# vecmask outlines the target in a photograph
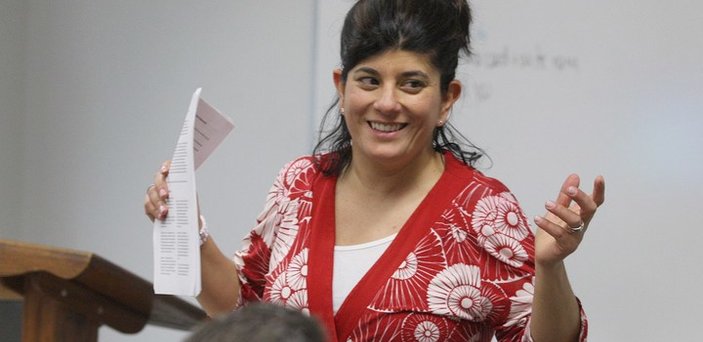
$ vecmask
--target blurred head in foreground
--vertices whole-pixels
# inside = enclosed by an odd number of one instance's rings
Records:
[[[214,318],[198,327],[191,336],[187,338],[184,342],[202,342],[257,341],[267,342],[272,341],[309,342],[321,342],[325,341],[323,330],[315,319],[299,311],[285,308],[278,305],[267,303],[253,303],[229,314]]]

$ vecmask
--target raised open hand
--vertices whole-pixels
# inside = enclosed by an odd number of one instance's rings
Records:
[[[595,177],[593,191],[590,195],[582,191],[579,187],[580,180],[578,175],[572,174],[565,180],[555,201],[549,201],[544,205],[548,212],[543,216],[535,216],[535,223],[539,228],[536,237],[536,250],[535,255],[536,263],[544,265],[554,264],[562,261],[578,248],[598,207],[604,202],[605,194],[605,182],[602,176]]]

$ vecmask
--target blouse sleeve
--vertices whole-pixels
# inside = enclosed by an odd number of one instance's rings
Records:
[[[233,259],[240,282],[240,295],[238,307],[250,302],[260,301],[263,296],[264,287],[266,282],[265,276],[269,271],[269,267],[272,251],[272,247],[277,231],[277,220],[280,204],[284,196],[283,181],[288,164],[279,173],[267,196],[265,206],[257,218],[257,223],[244,239],[242,248],[234,254]]]
[[[281,260],[281,256],[285,255],[298,230],[290,224],[296,220],[298,209],[305,206],[300,204],[302,197],[309,192],[310,180],[315,175],[313,159],[309,155],[294,160],[282,168],[268,194],[264,208],[257,218],[257,224],[243,240],[243,247],[234,255],[233,259],[241,285],[240,297],[238,302],[239,306],[254,301],[261,301],[264,295],[264,291],[267,281],[266,277]]]
[[[514,222],[522,222],[526,228],[525,236],[514,232],[510,234],[520,246],[518,250],[526,251],[526,260],[519,262],[514,259],[501,260],[500,255],[493,253],[502,261],[512,268],[512,273],[514,277],[510,280],[502,280],[496,282],[509,298],[510,309],[504,322],[496,328],[496,337],[499,342],[517,341],[526,342],[532,342],[530,323],[534,292],[535,270],[534,266],[535,248],[535,237],[531,227],[518,202],[514,195],[505,189],[499,196],[503,202],[501,206],[513,208],[517,218]],[[578,341],[587,341],[588,322],[584,311],[579,300],[581,327]]]
[[[496,329],[496,337],[499,342],[517,341],[524,342],[533,342],[530,329],[531,310],[532,306],[534,291],[534,275],[530,280],[523,283],[522,288],[509,298],[511,307],[509,315],[506,321]],[[580,313],[580,318],[581,326],[578,340],[583,342],[587,341],[588,329],[588,322],[587,317],[581,303],[577,297]]]

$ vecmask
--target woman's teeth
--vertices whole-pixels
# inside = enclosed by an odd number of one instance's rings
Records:
[[[373,122],[369,122],[370,125],[372,129],[384,132],[392,132],[397,131],[403,128],[404,124],[396,123],[397,124],[392,124]]]

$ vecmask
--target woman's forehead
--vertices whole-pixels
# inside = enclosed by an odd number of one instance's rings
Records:
[[[378,70],[392,70],[399,71],[405,69],[415,69],[427,73],[438,72],[431,62],[430,57],[426,54],[404,50],[394,49],[392,50],[388,50],[369,57],[359,62],[351,71],[370,68]]]

